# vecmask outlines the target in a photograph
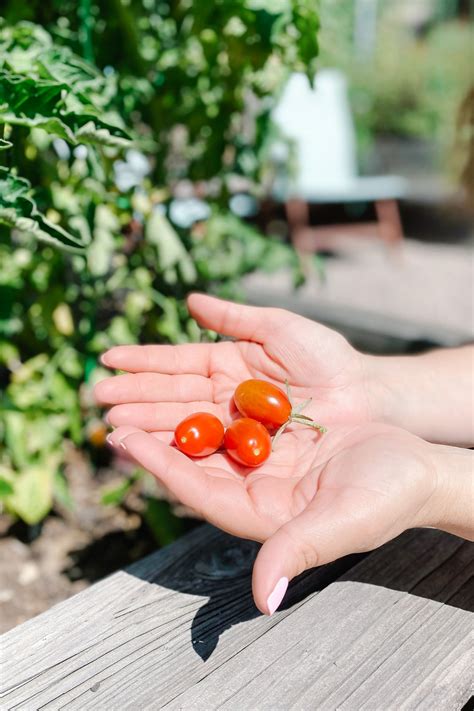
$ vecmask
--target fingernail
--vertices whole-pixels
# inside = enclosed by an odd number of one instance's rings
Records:
[[[119,445],[122,449],[126,451],[127,449],[126,445],[125,445],[124,441],[121,441],[120,440]]]
[[[109,363],[107,361],[107,354],[102,354],[100,357],[100,362],[104,365],[108,367],[109,365]]]
[[[279,579],[270,595],[267,600],[267,606],[270,616],[274,613],[281,603],[288,587],[288,582],[289,582],[287,577],[283,577]]]
[[[109,445],[113,445],[114,443],[112,437],[112,433],[109,433],[106,437],[106,441]]]

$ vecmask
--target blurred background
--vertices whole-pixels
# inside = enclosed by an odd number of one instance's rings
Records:
[[[284,306],[337,328],[362,350],[377,353],[415,353],[434,346],[457,345],[473,338],[474,84],[473,2],[469,0],[229,0],[221,4],[187,0],[0,0],[0,520],[1,632],[38,613],[112,571],[177,538],[196,523],[145,474],[105,448],[106,428],[90,394],[94,383],[107,375],[98,360],[101,352],[115,343],[213,341],[217,334],[202,331],[188,316],[183,300],[190,291],[199,290],[252,303]]]

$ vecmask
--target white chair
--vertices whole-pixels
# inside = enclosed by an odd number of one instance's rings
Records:
[[[385,176],[363,177],[358,175],[355,132],[347,94],[347,85],[344,75],[337,69],[323,69],[318,72],[314,89],[305,74],[296,73],[291,76],[271,117],[287,142],[278,142],[273,146],[272,155],[276,173],[272,192],[274,198],[285,203],[292,239],[300,249],[315,250],[335,234],[341,232],[341,226],[319,227],[309,227],[309,204],[352,203],[374,203],[378,222],[344,226],[344,232],[356,234],[376,234],[391,243],[399,242],[403,236],[397,201],[406,191],[405,181],[399,176]],[[294,171],[289,168],[293,159]]]

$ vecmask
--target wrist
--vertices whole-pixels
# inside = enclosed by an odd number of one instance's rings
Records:
[[[474,420],[472,416],[472,370],[474,350],[470,346],[465,348],[438,350],[419,355],[391,356],[363,356],[364,381],[369,419],[400,427],[432,442],[452,444],[471,448],[474,444]]]
[[[474,453],[469,450],[453,447],[426,443],[426,460],[427,466],[433,479],[433,493],[421,515],[420,525],[437,528],[470,540],[474,540]]]
[[[363,366],[369,417],[371,421],[394,425],[403,426],[400,421],[401,417],[399,411],[402,386],[401,379],[401,374],[397,372],[397,358],[379,356],[363,355]]]

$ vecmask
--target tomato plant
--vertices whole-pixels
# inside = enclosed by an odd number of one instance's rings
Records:
[[[210,413],[198,412],[189,416],[179,423],[175,431],[175,440],[177,448],[187,455],[193,457],[204,457],[213,453],[219,449],[222,444],[224,437],[224,428],[219,419]]]
[[[256,379],[250,379],[241,383],[236,389],[234,395],[234,401],[237,408],[244,417],[255,419],[270,428],[278,428],[290,419],[292,409],[291,404],[287,396],[281,389],[269,382]]]
[[[259,422],[250,418],[241,418],[232,422],[225,432],[224,442],[224,446],[229,456],[240,464],[249,467],[256,467],[262,464],[270,455],[272,447],[271,438],[266,428]]]
[[[283,243],[264,234],[229,210],[229,187],[237,176],[257,198],[265,168],[265,149],[272,135],[271,110],[289,71],[315,72],[318,10],[310,0],[280,2],[241,0],[214,5],[200,0],[134,0],[130,2],[1,0],[0,17],[0,391],[0,509],[33,525],[46,516],[68,482],[63,470],[75,455],[63,440],[72,441],[96,467],[103,457],[104,429],[97,423],[100,414],[90,398],[90,389],[104,374],[97,356],[113,344],[146,342],[179,343],[214,338],[214,334],[202,333],[185,309],[185,294],[197,290],[235,298],[241,275],[262,267],[273,269],[290,265],[298,282],[302,275],[297,255]],[[183,204],[182,192],[203,198],[210,216],[193,228],[172,209]]]

